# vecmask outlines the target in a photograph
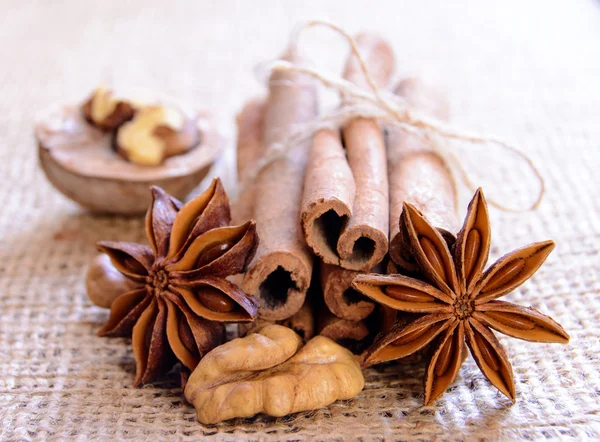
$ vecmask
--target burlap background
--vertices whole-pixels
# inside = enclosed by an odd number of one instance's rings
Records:
[[[52,1],[0,1],[0,323],[0,440],[195,439],[211,435],[219,439],[315,439],[344,438],[422,440],[437,439],[600,438],[599,312],[600,307],[600,5],[595,1],[480,2],[463,0],[451,2],[355,1],[219,1],[163,3],[156,1]],[[514,366],[518,401],[513,406],[485,381],[471,358],[465,363],[456,382],[433,407],[421,407],[423,366],[387,367],[366,371],[366,389],[355,399],[317,411],[279,419],[261,417],[208,427],[196,423],[194,410],[185,403],[175,380],[142,389],[130,388],[134,366],[127,340],[98,338],[94,334],[108,313],[90,304],[84,293],[83,275],[97,239],[143,240],[141,220],[90,216],[53,190],[38,168],[32,126],[35,113],[57,102],[78,100],[100,81],[142,85],[186,98],[216,111],[225,131],[231,135],[234,111],[262,88],[251,71],[256,63],[279,53],[292,26],[301,18],[328,17],[352,31],[377,29],[395,43],[401,71],[428,70],[447,84],[456,123],[474,129],[504,135],[535,159],[547,181],[548,193],[538,212],[518,215],[492,211],[494,257],[530,241],[554,238],[558,247],[534,279],[508,298],[538,308],[556,318],[572,335],[570,346],[527,343],[502,337]],[[305,39],[320,65],[336,68],[343,57],[341,43],[328,32],[315,32]],[[516,173],[504,177],[523,190],[535,184]],[[487,172],[503,170],[502,160],[481,162]]]

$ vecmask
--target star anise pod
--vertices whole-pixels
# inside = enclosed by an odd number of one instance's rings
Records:
[[[217,178],[205,192],[184,205],[157,187],[152,188],[153,201],[146,215],[146,232],[150,246],[125,242],[98,242],[98,249],[109,256],[114,266],[124,275],[139,284],[138,288],[120,295],[112,304],[109,320],[99,332],[100,336],[131,337],[136,368],[134,386],[140,386],[149,382],[171,369],[177,358],[187,370],[193,370],[203,355],[224,341],[224,322],[250,322],[257,316],[258,300],[227,280],[227,276],[243,272],[255,253],[258,243],[254,220],[237,227],[228,227],[230,220],[229,201],[220,182]]]
[[[441,234],[411,204],[405,204],[400,221],[401,229],[406,229],[412,251],[425,280],[420,280],[401,275],[360,275],[353,281],[354,288],[379,303],[405,313],[403,320],[398,322],[390,332],[379,336],[367,352],[366,363],[372,364],[406,357],[432,343],[434,350],[425,374],[425,404],[429,404],[441,395],[454,380],[466,354],[465,341],[482,372],[493,385],[514,402],[515,390],[511,365],[503,348],[490,328],[513,337],[530,341],[567,343],[570,338],[562,327],[551,318],[532,308],[496,300],[512,291],[531,277],[541,265],[554,247],[553,241],[535,243],[516,250],[502,257],[484,272],[489,255],[491,237],[487,205],[482,192],[478,190],[470,204],[464,224],[451,251]]]

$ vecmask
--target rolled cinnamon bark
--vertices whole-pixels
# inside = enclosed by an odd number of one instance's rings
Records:
[[[323,130],[314,137],[305,185],[302,207],[302,226],[308,245],[325,263],[338,265],[349,270],[369,270],[382,260],[388,249],[388,223],[389,203],[384,136],[378,122],[372,119],[356,118],[342,129],[345,150],[345,154],[338,134],[330,130]],[[386,86],[393,71],[394,62],[392,50],[386,42],[376,35],[362,34],[356,38],[360,51],[369,66],[375,82],[380,86]],[[344,77],[360,87],[368,87],[356,57],[350,56],[345,68]]]
[[[313,257],[306,245],[300,227],[300,209],[305,170],[310,142],[292,145],[283,158],[279,158],[267,165],[256,178],[253,217],[256,221],[260,242],[257,252],[244,278],[243,289],[248,293],[259,297],[261,301],[260,316],[270,320],[282,320],[294,315],[302,306],[311,278]],[[264,120],[263,152],[269,145],[286,143],[298,124],[313,119],[317,113],[317,99],[314,81],[306,75],[292,72],[275,72],[270,79],[269,93]],[[304,62],[293,52],[289,51],[282,58],[294,63]]]
[[[362,351],[362,347],[368,344],[360,345],[370,334],[369,329],[365,320],[358,321],[354,321],[338,318],[326,309],[320,309],[318,317],[318,326],[319,334],[327,337],[356,353]]]
[[[437,227],[450,244],[457,225],[457,193],[454,178],[445,161],[422,138],[393,127],[388,127],[386,139],[390,196],[390,256],[394,263],[405,271],[414,272],[418,269],[412,257],[407,243],[402,236],[399,223],[404,201],[409,202],[419,209],[433,225]],[[411,78],[400,81],[395,90],[396,94],[404,98],[409,105],[427,114],[443,120],[448,119],[448,106],[445,97],[418,79]]]
[[[253,182],[249,182],[245,179],[247,174],[256,164],[261,155],[264,129],[264,117],[266,105],[266,100],[262,98],[256,98],[247,102],[236,118],[237,130],[237,172],[239,188],[237,197],[235,202],[232,206],[232,222],[235,224],[240,224],[245,222],[253,217],[255,186]]]
[[[238,131],[237,146],[237,169],[238,179],[242,179],[245,173],[258,159],[261,154],[264,125],[264,119],[266,107],[266,99],[261,97],[248,100],[236,118],[236,123]]]
[[[315,320],[312,301],[308,295],[301,309],[295,314],[286,320],[279,322],[283,325],[292,329],[303,338],[304,341],[307,341],[315,335]]]
[[[335,316],[352,321],[358,321],[364,319],[372,313],[375,307],[373,302],[352,288],[351,284],[353,280],[360,272],[345,269],[329,264],[321,263],[321,285],[323,293],[323,297],[326,305]]]
[[[272,324],[274,323],[282,325],[292,329],[302,337],[305,342],[315,336],[316,327],[313,306],[307,296],[303,305],[299,311],[289,318],[281,321],[271,321],[259,318],[251,323],[242,323],[238,324],[238,336],[243,336],[247,335],[249,331],[265,324]]]
[[[326,263],[340,265],[340,258],[337,251],[337,246],[341,230],[351,216],[355,197],[355,184],[353,175],[348,163],[345,150],[342,145],[339,132],[327,129],[317,132],[313,138],[305,179],[302,209],[302,227],[307,243],[316,254]]]

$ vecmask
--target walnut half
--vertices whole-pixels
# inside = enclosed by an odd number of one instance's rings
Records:
[[[339,399],[348,399],[357,395],[364,387],[364,379],[359,364],[350,352],[326,337],[318,336],[312,339],[303,347],[301,338],[291,329],[278,325],[267,325],[252,332],[244,338],[235,339],[212,350],[200,362],[188,380],[185,390],[186,399],[196,407],[198,421],[207,425],[237,417],[249,417],[261,412],[273,416],[282,416],[296,412],[316,409],[326,406]]]
[[[119,128],[116,134],[115,145],[118,153],[133,163],[145,166],[158,166],[168,157],[185,153],[197,146],[199,139],[199,133],[195,119],[187,118],[178,110],[166,106],[155,105],[145,107],[139,110],[132,120],[125,123]]]
[[[118,128],[119,126],[133,118],[135,113],[135,107],[133,103],[114,97],[112,91],[100,86],[95,90],[82,107],[83,114],[86,120],[92,125],[105,132],[110,132]]]

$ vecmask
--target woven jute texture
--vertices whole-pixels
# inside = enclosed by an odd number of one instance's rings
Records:
[[[211,436],[217,439],[345,439],[428,440],[583,439],[600,437],[600,172],[600,4],[595,1],[420,1],[244,1],[162,2],[157,0],[85,2],[76,1],[0,1],[0,440],[190,440]],[[377,30],[395,45],[400,73],[426,71],[442,81],[448,91],[455,123],[476,131],[502,135],[533,158],[546,178],[547,194],[538,211],[519,215],[492,210],[493,241],[492,258],[536,240],[555,239],[557,248],[534,278],[506,299],[537,308],[558,320],[573,338],[568,346],[530,343],[500,336],[514,366],[517,400],[513,406],[488,383],[469,357],[455,382],[434,406],[422,407],[424,365],[387,366],[366,370],[366,389],[357,397],[320,410],[277,419],[261,416],[207,427],[196,422],[194,409],[185,403],[176,376],[142,389],[131,388],[134,366],[128,340],[99,338],[94,335],[109,313],[89,303],[84,290],[84,273],[98,240],[144,241],[142,220],[88,215],[49,186],[38,166],[32,128],[36,113],[56,103],[77,101],[99,82],[133,84],[182,98],[214,111],[225,134],[233,136],[233,116],[244,101],[262,91],[253,69],[259,62],[276,57],[291,30],[300,19],[326,16],[354,33],[363,29]],[[537,183],[520,168],[505,164],[506,157],[480,155],[477,165],[492,182],[485,186],[487,195],[509,188],[527,196]],[[338,70],[347,50],[337,37],[325,31],[315,31],[303,39],[319,66]],[[461,208],[463,216],[470,192],[463,191]],[[223,166],[220,173],[231,184],[230,172]]]

